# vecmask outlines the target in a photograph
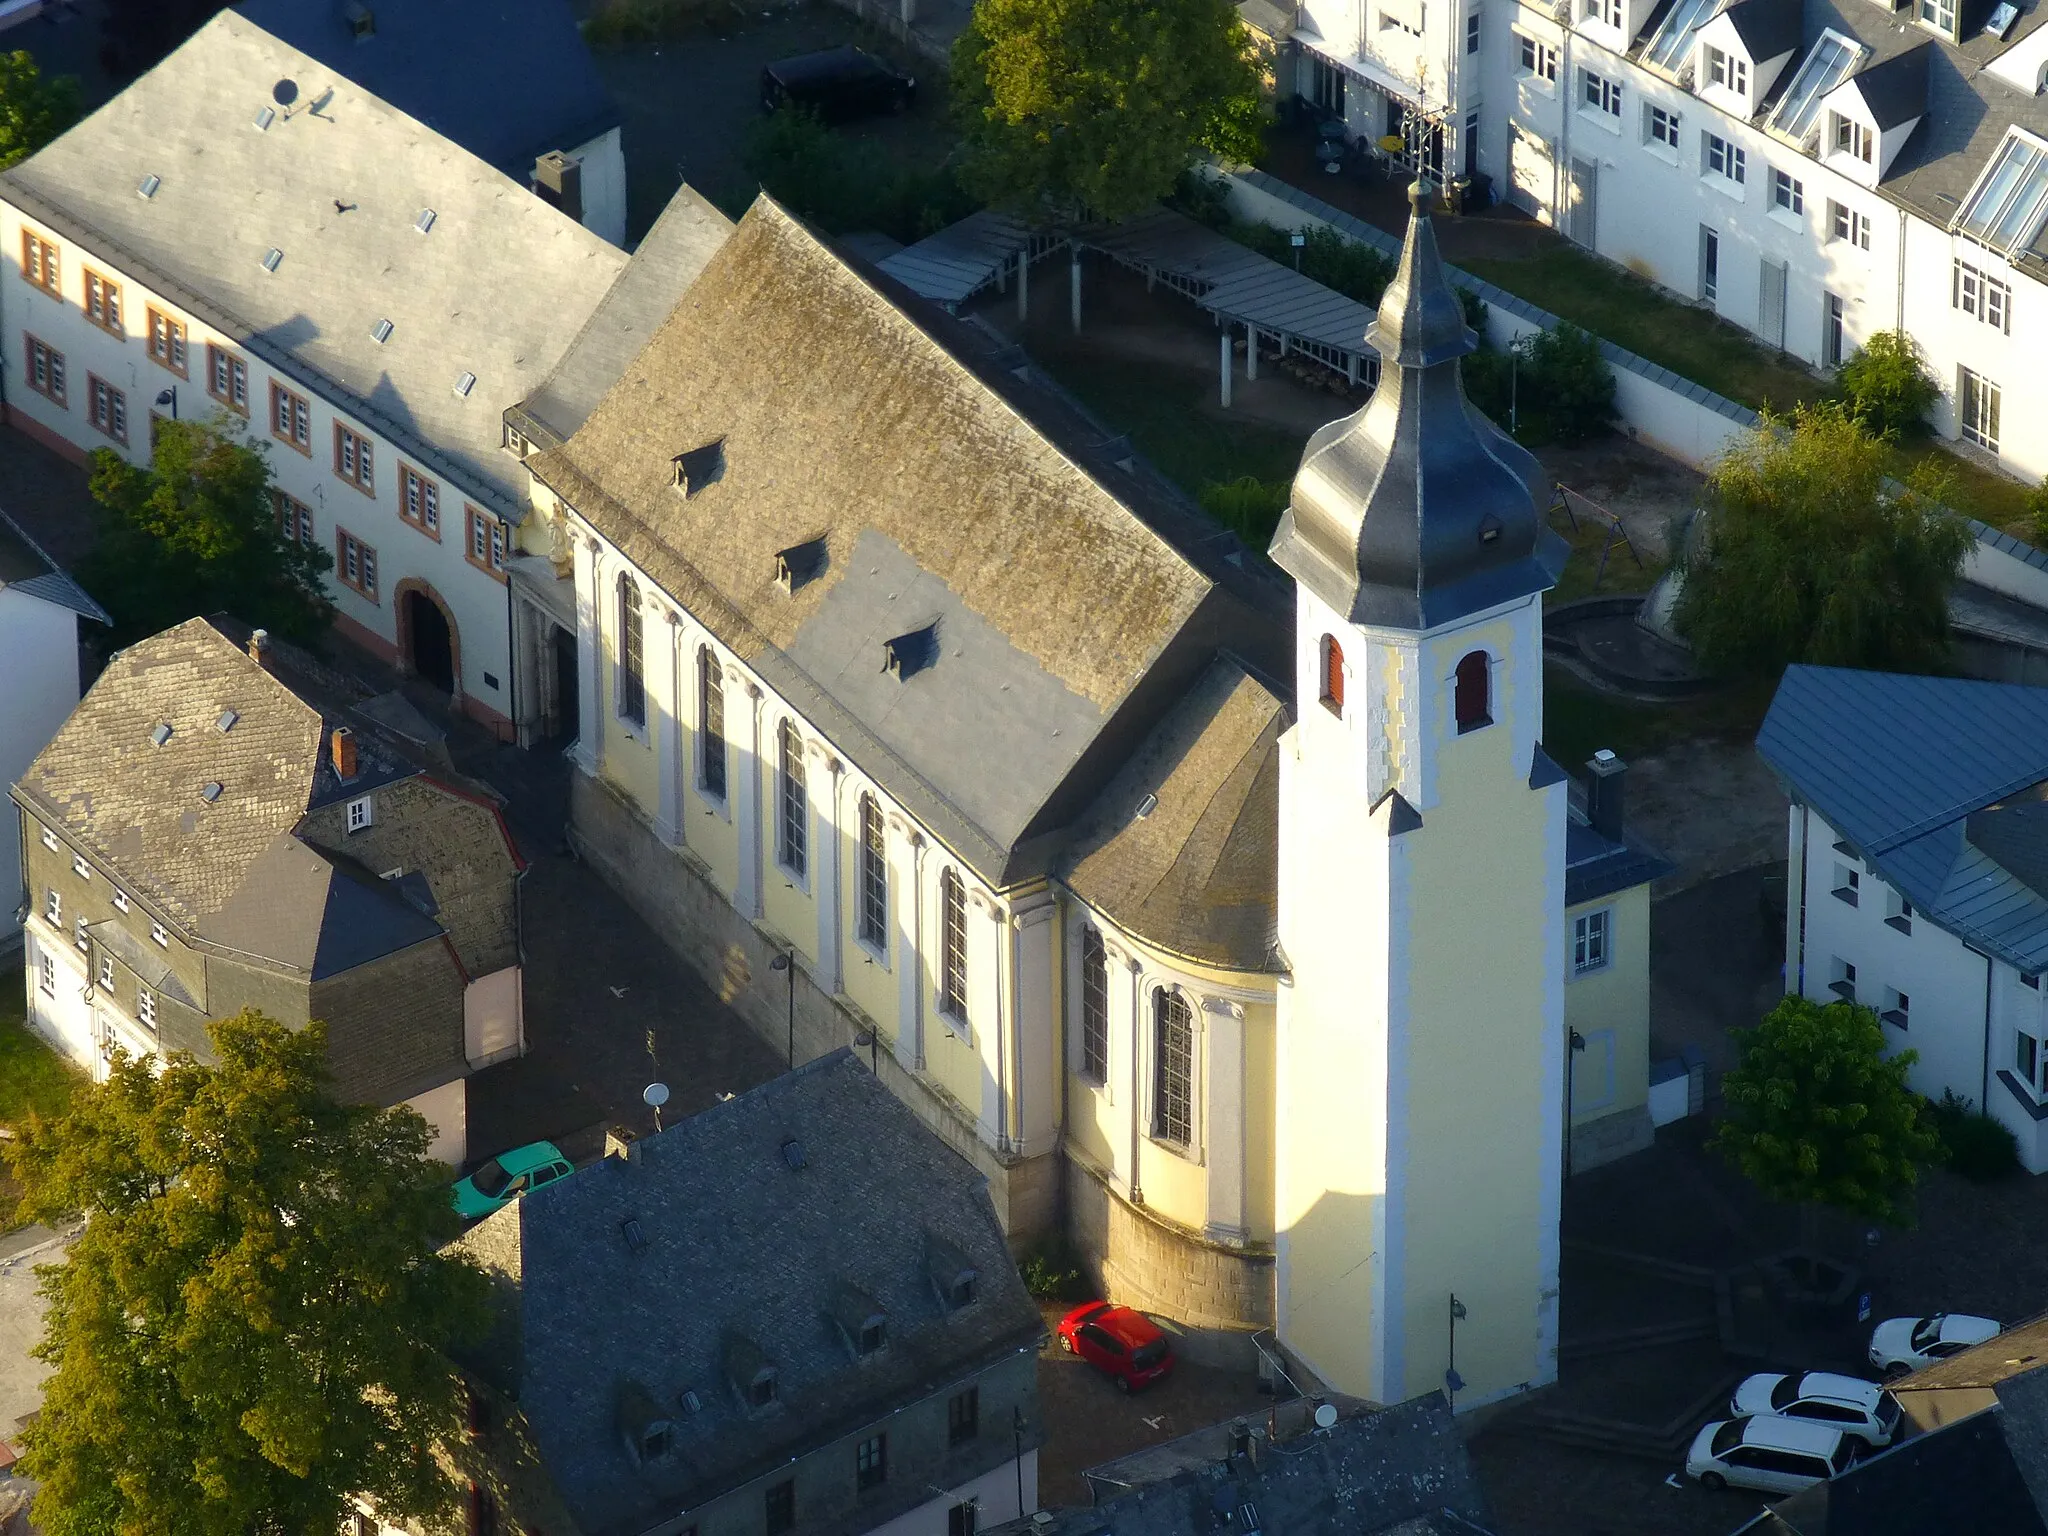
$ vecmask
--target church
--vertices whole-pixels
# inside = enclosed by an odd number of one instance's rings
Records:
[[[1560,1195],[1567,1171],[1647,1142],[1648,881],[1663,870],[1624,835],[1618,762],[1590,764],[1585,807],[1543,749],[1542,601],[1565,562],[1538,463],[1465,402],[1459,360],[1477,345],[1443,270],[1420,186],[1400,262],[1368,340],[1385,362],[1372,400],[1310,439],[1268,561],[1223,530],[983,321],[943,313],[763,198],[733,227],[691,201],[692,258],[678,277],[659,224],[548,381],[505,417],[533,496],[511,572],[515,610],[574,632],[553,697],[572,728],[574,844],[792,1065],[844,1044],[983,1174],[1012,1243],[1065,1234],[1111,1297],[1174,1319],[1194,1350],[1275,1355],[1296,1381],[1388,1403],[1449,1384],[1464,1409],[1555,1379]]]

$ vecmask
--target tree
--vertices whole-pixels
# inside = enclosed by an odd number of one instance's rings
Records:
[[[967,149],[961,178],[970,191],[1038,222],[1071,223],[1083,217],[1124,218],[1164,198],[1199,152],[1247,162],[1261,154],[1264,115],[1260,69],[1248,31],[1228,0],[980,0],[953,51],[952,86]]]
[[[1875,333],[1840,366],[1835,389],[1850,415],[1874,436],[1890,440],[1925,430],[1927,416],[1942,391],[1924,365],[1917,343],[1902,330]]]
[[[285,536],[271,498],[269,469],[264,450],[241,439],[238,419],[225,417],[210,421],[157,421],[153,468],[139,468],[104,448],[93,453],[90,491],[103,510],[101,535],[77,573],[115,619],[108,643],[117,648],[199,615],[225,610],[295,641],[316,642],[331,623],[332,610],[320,583],[333,558],[318,546]]]
[[[24,50],[0,55],[0,170],[4,170],[31,156],[74,124],[81,114],[80,82],[73,75],[44,79],[32,56]]]
[[[430,1450],[463,1425],[465,1394],[445,1351],[471,1337],[488,1301],[481,1273],[438,1250],[456,1231],[446,1168],[425,1158],[432,1132],[416,1111],[341,1105],[325,1089],[325,1026],[293,1030],[252,1011],[210,1025],[216,1066],[175,1051],[159,1066],[117,1054],[107,1082],[80,1091],[59,1119],[32,1117],[7,1156],[24,1188],[23,1217],[48,1221],[79,1210],[89,1217],[65,1264],[38,1271],[49,1308],[37,1356],[55,1367],[26,1445],[22,1470],[41,1483],[34,1514],[46,1536],[285,1536],[340,1529],[348,1494],[367,1494],[390,1516],[426,1517],[450,1507],[455,1490]]]
[[[1967,525],[1947,510],[1950,482],[1929,463],[1915,468],[1904,486],[1887,479],[1888,451],[1837,406],[1801,408],[1788,424],[1768,418],[1718,462],[1708,477],[1700,533],[1687,554],[1675,622],[1710,672],[1771,675],[1791,662],[1920,671],[1940,665],[1948,646],[1947,598],[1973,540]]]
[[[1807,1207],[1826,1206],[1871,1221],[1903,1225],[1910,1220],[1906,1199],[1916,1184],[1918,1165],[1940,1160],[1941,1141],[1924,1117],[1925,1101],[1906,1086],[1906,1074],[1918,1055],[1910,1050],[1886,1057],[1882,1027],[1871,1009],[1842,1000],[1823,1005],[1800,996],[1786,996],[1758,1025],[1735,1033],[1739,1063],[1721,1082],[1726,1112],[1710,1142],[1767,1196]]]

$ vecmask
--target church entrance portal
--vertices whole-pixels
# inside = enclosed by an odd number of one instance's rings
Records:
[[[440,691],[452,693],[454,689],[453,643],[448,620],[438,605],[426,593],[416,590],[405,594],[406,616],[411,639],[410,662],[415,675],[431,683]]]

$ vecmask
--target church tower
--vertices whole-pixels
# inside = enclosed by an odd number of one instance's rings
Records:
[[[1566,785],[1542,751],[1542,596],[1561,572],[1567,546],[1546,524],[1547,481],[1535,460],[1466,402],[1459,360],[1478,346],[1442,267],[1419,182],[1400,264],[1366,339],[1383,357],[1380,385],[1363,410],[1323,427],[1309,441],[1270,554],[1297,580],[1297,720],[1283,741],[1280,770],[1279,935],[1292,980],[1280,988],[1277,1031],[1277,1296],[1279,1340],[1333,1389],[1386,1403],[1440,1387],[1455,1366],[1458,1407],[1474,1406],[1555,1379],[1565,1069],[1563,889]]]

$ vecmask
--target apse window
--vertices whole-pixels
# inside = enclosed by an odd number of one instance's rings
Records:
[[[1468,653],[1456,666],[1454,683],[1454,714],[1458,735],[1492,725],[1490,693],[1490,658],[1484,650]]]

